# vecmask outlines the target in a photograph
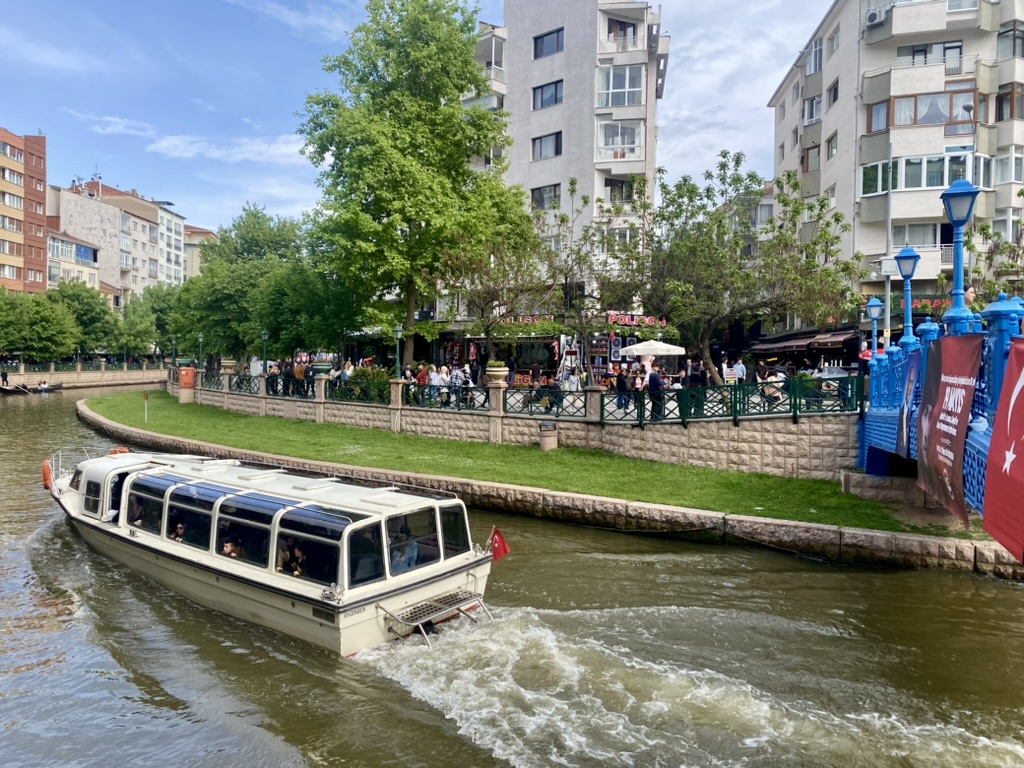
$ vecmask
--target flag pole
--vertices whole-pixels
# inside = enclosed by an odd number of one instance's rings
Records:
[[[495,531],[497,530],[496,525],[492,525],[492,528],[489,534],[488,538],[488,542],[487,551],[492,551]]]

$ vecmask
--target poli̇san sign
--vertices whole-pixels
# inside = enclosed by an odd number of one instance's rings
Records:
[[[660,319],[655,316],[646,316],[637,314],[617,313],[608,313],[608,323],[611,325],[635,327],[667,327],[667,319]]]

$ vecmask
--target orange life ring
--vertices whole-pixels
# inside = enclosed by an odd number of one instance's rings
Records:
[[[114,455],[128,453],[129,449],[126,447],[115,447],[109,451],[108,455]]]
[[[48,460],[44,460],[42,464],[43,485],[44,489],[49,490],[52,485],[52,471]]]

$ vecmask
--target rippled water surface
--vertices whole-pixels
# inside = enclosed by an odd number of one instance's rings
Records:
[[[88,550],[40,486],[41,460],[67,445],[110,445],[74,419],[74,400],[86,392],[0,399],[0,757],[4,765],[349,766],[1024,766],[1024,591],[1015,585],[968,575],[840,568],[754,549],[713,547],[481,513],[474,515],[475,535],[482,540],[493,523],[501,527],[514,553],[496,566],[488,588],[494,621],[452,623],[429,648],[419,643],[394,644],[342,660],[306,644],[198,607]]]

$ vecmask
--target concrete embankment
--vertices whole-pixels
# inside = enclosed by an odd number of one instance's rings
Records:
[[[998,543],[840,527],[719,513],[710,511],[441,476],[423,475],[329,463],[232,448],[204,442],[162,435],[121,425],[92,412],[82,401],[78,403],[79,418],[115,440],[173,453],[190,453],[269,464],[306,472],[363,478],[388,483],[412,483],[426,488],[454,492],[470,507],[630,531],[666,534],[699,541],[754,544],[846,564],[967,571],[1012,580],[1024,580],[1024,568]]]

